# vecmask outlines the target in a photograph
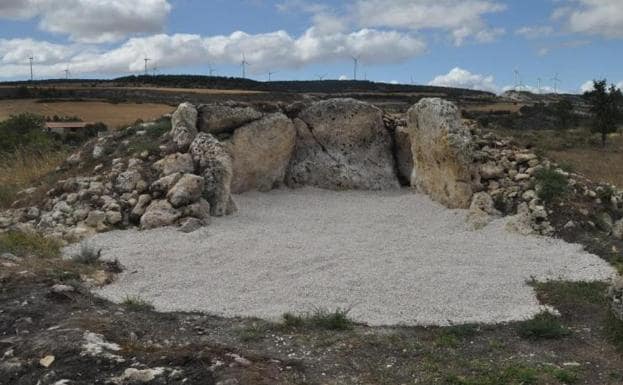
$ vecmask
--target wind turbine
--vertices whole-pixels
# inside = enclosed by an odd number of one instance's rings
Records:
[[[557,94],[558,92],[558,86],[561,81],[559,78],[559,73],[556,73],[551,79],[553,83],[554,89],[554,93]]]
[[[272,75],[276,74],[278,72],[273,72],[269,71],[268,74],[268,81],[272,81],[271,80]]]
[[[242,57],[241,65],[242,73],[242,78],[246,78],[246,66],[249,65],[250,65],[246,60],[245,54],[243,52]]]
[[[351,56],[354,63],[354,69],[353,74],[354,72],[353,80],[357,80],[357,72],[360,56],[354,57],[356,56]]]
[[[147,77],[148,73],[148,62],[152,60],[151,59],[146,57],[144,58],[145,66],[144,73]]]
[[[65,75],[65,78],[66,80],[70,78],[69,77],[70,71],[68,66],[64,71]]]
[[[322,75],[318,74],[316,76],[320,81],[324,80],[324,79],[328,74],[326,73],[324,74],[320,74]]]
[[[538,94],[541,94],[542,92],[541,83],[542,85],[542,78],[538,77],[537,80],[537,84]]]
[[[34,58],[35,57],[31,56],[27,59],[29,59],[30,67],[30,77],[31,83],[34,79],[33,74],[33,62]]]
[[[209,65],[209,76],[213,76],[213,75],[216,71],[213,67],[211,63],[207,64]]]
[[[518,69],[516,68],[514,71],[515,87],[515,91],[520,91],[521,89],[521,82],[520,73]]]

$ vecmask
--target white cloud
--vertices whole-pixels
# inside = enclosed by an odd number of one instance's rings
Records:
[[[588,80],[590,81],[587,81],[580,86],[580,89],[581,93],[590,92],[594,90],[594,84],[593,80]]]
[[[619,82],[616,86],[618,89],[623,91],[623,81]]]
[[[448,73],[444,75],[439,75],[429,82],[429,85],[436,86],[460,88],[493,92],[498,92],[498,88],[495,84],[494,76],[487,76],[478,74],[474,74],[458,67],[455,67]]]
[[[524,27],[517,29],[515,32],[516,35],[522,36],[528,39],[534,39],[546,37],[553,33],[553,27],[549,26],[524,26]]]
[[[338,80],[342,81],[349,80],[351,79],[346,75],[343,74],[339,76]]]
[[[51,0],[2,0],[0,7],[0,19],[27,19],[35,17],[40,17],[39,28],[45,31],[69,36],[71,40],[78,42],[93,43],[105,43],[118,41],[128,36],[162,31],[171,7],[168,0],[135,0],[131,1],[123,0],[65,0],[61,1]]]
[[[466,39],[471,38],[480,42],[490,42],[505,32],[503,28],[490,28],[482,17],[486,14],[500,12],[506,9],[505,5],[493,0],[356,0],[353,11],[360,24],[365,27],[384,27],[413,30],[440,29],[449,31],[456,45],[462,45]]]
[[[554,20],[562,20],[571,32],[599,35],[609,38],[623,38],[623,1],[619,0],[568,0],[566,5],[556,8],[552,16]]]
[[[158,35],[132,38],[120,46],[106,50],[75,44],[65,46],[25,39],[0,40],[0,77],[10,78],[28,75],[27,58],[32,54],[35,58],[37,76],[56,76],[68,65],[74,74],[104,74],[141,72],[144,67],[144,57],[149,57],[160,69],[205,64],[239,64],[243,52],[250,64],[249,71],[252,75],[280,68],[297,68],[308,64],[342,60],[354,55],[359,57],[366,64],[399,62],[423,53],[427,47],[423,41],[409,33],[365,29],[350,33],[320,33],[313,27],[296,39],[284,31],[252,35],[240,31],[227,35],[205,37],[192,34]],[[17,52],[14,47],[21,47]]]

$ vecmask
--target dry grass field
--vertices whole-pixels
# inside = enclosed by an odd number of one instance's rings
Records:
[[[78,101],[56,102],[49,103],[43,102],[40,103],[33,99],[20,99],[18,100],[0,100],[0,121],[8,118],[9,116],[27,112],[47,116],[79,116],[83,121],[98,122],[103,122],[110,128],[116,128],[128,125],[139,119],[146,121],[155,119],[167,113],[171,113],[175,108],[164,104],[142,103],[122,103],[116,104],[100,101]]]

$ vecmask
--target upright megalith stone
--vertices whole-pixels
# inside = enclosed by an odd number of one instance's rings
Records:
[[[253,190],[266,191],[279,187],[283,184],[286,170],[293,152],[296,138],[296,131],[292,122],[288,117],[281,113],[274,113],[237,129],[234,133],[233,137],[227,145],[233,157],[233,170],[232,193],[239,193]]]
[[[210,212],[212,216],[219,216],[228,215],[236,211],[236,207],[231,195],[231,186],[233,175],[233,169],[231,156],[223,145],[213,135],[205,133],[199,133],[191,144],[189,150],[198,172],[204,179],[203,196],[210,205]]]
[[[472,186],[473,164],[472,138],[468,127],[463,124],[459,110],[453,103],[437,98],[425,98],[409,109],[407,114],[409,135],[411,139],[414,168],[410,184],[430,196],[435,200],[450,208],[469,208],[473,192]]]
[[[382,111],[376,107],[366,103],[352,99],[333,99],[314,103],[300,113],[294,122],[297,133],[295,150],[286,175],[286,184],[292,187],[308,185],[337,190],[350,189],[379,190],[399,188],[392,151],[392,138],[384,124]]]
[[[182,152],[186,151],[194,139],[197,134],[197,128],[198,112],[194,105],[186,102],[179,105],[177,109],[173,114],[171,120],[172,127],[170,135],[178,150]]]

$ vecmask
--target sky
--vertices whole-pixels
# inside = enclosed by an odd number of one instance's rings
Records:
[[[497,92],[515,88],[539,92],[549,92],[555,89],[574,93],[589,89],[592,79],[606,78],[623,89],[623,0],[202,0],[0,0],[0,80],[24,80],[30,78],[29,58],[32,56],[34,79],[62,78],[67,75],[74,78],[105,78],[144,73],[146,57],[149,74],[209,74],[241,77],[243,56],[247,77],[257,80],[277,80],[354,79],[354,57],[357,61],[357,78],[383,82],[423,84],[468,88]]]

